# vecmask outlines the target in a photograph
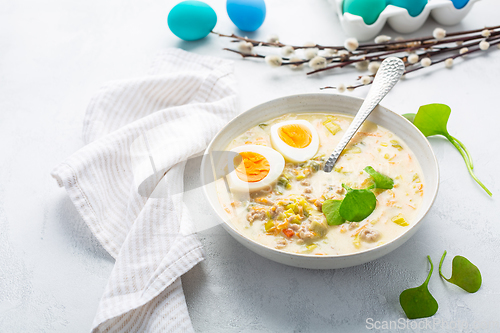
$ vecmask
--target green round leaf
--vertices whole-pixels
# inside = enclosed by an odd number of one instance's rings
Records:
[[[373,192],[365,189],[361,190],[357,189],[352,189],[354,190],[349,190],[345,197],[340,206],[339,213],[345,220],[354,222],[358,222],[363,220],[371,214],[375,208],[376,204],[376,198]]]
[[[446,250],[441,259],[439,270],[440,276],[444,278],[447,281],[458,286],[466,291],[470,293],[474,293],[478,291],[481,286],[482,282],[482,277],[479,269],[466,258],[462,256],[454,256],[452,263],[452,276],[448,279],[442,274],[441,269],[444,259],[446,255]]]
[[[433,264],[430,256],[427,256],[431,267],[425,282],[421,286],[404,290],[400,295],[400,303],[406,315],[410,319],[414,319],[430,317],[436,313],[438,309],[438,303],[428,290],[428,284],[433,271]]]
[[[452,143],[462,156],[468,169],[469,173],[472,177],[483,189],[488,195],[493,196],[490,190],[478,179],[473,170],[472,160],[469,152],[465,146],[460,141],[449,134],[447,130],[447,124],[451,111],[449,106],[442,104],[429,104],[420,107],[416,115],[410,114],[403,115],[412,122],[426,137],[436,135],[443,135]]]
[[[438,135],[438,134],[446,136],[449,135],[447,129],[447,124],[449,117],[451,113],[451,108],[444,104],[429,104],[420,107],[415,117],[413,122],[416,127],[426,136]]]
[[[322,211],[324,214],[326,218],[328,225],[339,225],[344,223],[345,219],[340,215],[339,210],[342,200],[326,200],[325,202],[324,200],[322,207]]]
[[[413,319],[424,318],[432,316],[437,312],[438,308],[438,304],[425,285],[414,288],[408,289],[402,292],[400,296],[400,303],[406,315],[409,319]]]
[[[482,282],[482,278],[479,269],[467,259],[461,256],[455,256],[452,262],[452,276],[448,281],[453,283],[470,293],[474,293],[478,291],[481,286]]]
[[[366,172],[370,175],[375,183],[375,187],[381,189],[392,189],[394,184],[394,180],[389,177],[380,173],[375,170],[371,166],[367,166],[364,170]]]
[[[408,113],[401,115],[406,118],[412,123],[413,123],[416,115],[415,113]]]

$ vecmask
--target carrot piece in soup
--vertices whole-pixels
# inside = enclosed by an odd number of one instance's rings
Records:
[[[285,235],[286,236],[289,238],[290,238],[294,235],[294,231],[293,230],[288,228],[289,229],[284,229],[283,232]]]

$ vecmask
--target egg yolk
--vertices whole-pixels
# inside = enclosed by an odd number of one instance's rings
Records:
[[[311,143],[312,137],[311,133],[307,127],[297,124],[291,124],[282,126],[278,130],[278,134],[281,140],[291,147],[298,148],[305,148]]]
[[[270,170],[270,166],[268,161],[263,155],[253,152],[240,152],[239,156],[235,157],[234,162],[235,168],[238,178],[246,182],[257,182],[265,178],[268,174]]]

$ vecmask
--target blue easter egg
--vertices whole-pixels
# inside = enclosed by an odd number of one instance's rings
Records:
[[[348,13],[362,17],[365,24],[370,25],[376,22],[379,16],[386,7],[386,0],[345,0],[343,3],[343,13]]]
[[[168,16],[167,22],[170,29],[177,37],[186,41],[192,41],[201,39],[207,36],[215,26],[217,21],[217,17],[215,11],[207,4],[200,1],[189,0],[181,2],[172,8]]]
[[[247,31],[251,32],[257,30],[261,26],[264,21],[266,14],[266,6],[264,0],[227,0],[226,8],[229,16],[231,20],[240,30]]]
[[[426,0],[388,0],[388,5],[393,5],[397,7],[406,8],[410,16],[415,17],[421,14],[428,1]]]
[[[470,0],[451,0],[453,3],[455,8],[460,9],[466,6],[469,1]]]

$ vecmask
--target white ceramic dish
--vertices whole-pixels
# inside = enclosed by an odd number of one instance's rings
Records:
[[[451,0],[429,0],[427,4],[419,15],[415,17],[410,16],[407,10],[404,8],[388,5],[378,18],[377,21],[370,25],[365,24],[362,17],[348,13],[343,13],[342,8],[343,0],[329,0],[334,3],[342,26],[344,30],[350,37],[354,37],[361,41],[366,41],[377,36],[384,26],[386,22],[396,31],[400,33],[410,33],[419,29],[425,22],[430,14],[440,24],[448,26],[458,24],[470,11],[475,2],[480,0],[469,0],[467,4],[461,9],[455,8]]]
[[[396,249],[411,237],[421,225],[423,219],[431,207],[437,194],[439,182],[438,164],[428,141],[416,127],[405,118],[381,106],[377,106],[368,119],[390,130],[403,139],[416,156],[421,166],[426,186],[423,201],[416,219],[416,223],[403,234],[390,242],[369,250],[346,255],[325,255],[321,256],[304,254],[297,254],[286,252],[265,246],[245,237],[230,222],[219,201],[214,180],[212,169],[211,153],[224,150],[231,140],[248,129],[264,121],[289,113],[311,113],[315,112],[330,113],[342,113],[354,116],[362,103],[362,99],[336,94],[305,94],[279,98],[257,106],[241,114],[228,123],[213,139],[206,150],[201,166],[201,174],[202,180],[205,185],[204,190],[207,199],[214,210],[223,222],[223,227],[239,242],[259,255],[283,264],[299,267],[315,269],[333,269],[359,265],[377,259]]]

